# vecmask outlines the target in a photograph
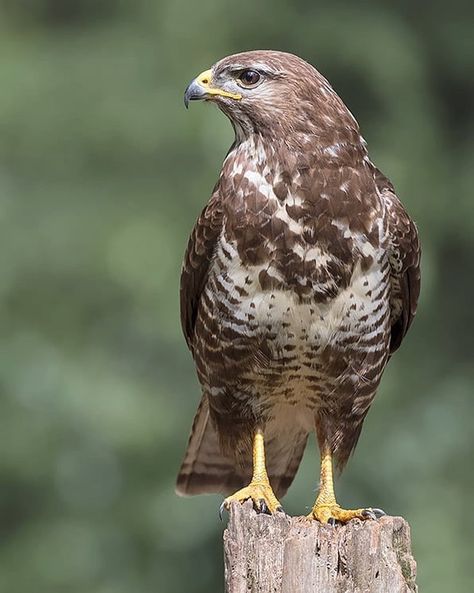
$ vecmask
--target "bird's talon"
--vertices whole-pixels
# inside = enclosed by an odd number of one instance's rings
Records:
[[[362,512],[362,516],[365,518],[373,520],[376,520],[377,518],[375,514],[372,509],[364,509]]]
[[[226,501],[223,501],[220,506],[219,509],[219,517],[222,522],[223,518],[223,514],[224,510],[228,510],[228,508],[226,505]]]
[[[281,506],[272,489],[269,482],[256,481],[251,483],[234,494],[225,499],[221,506],[227,509],[229,509],[231,502],[243,502],[250,499],[253,501],[254,507],[258,513],[273,514],[279,510]]]
[[[367,518],[372,520],[376,520],[387,514],[381,509],[377,508],[367,508],[362,511],[363,518]]]
[[[342,508],[336,503],[332,503],[328,504],[316,504],[308,516],[309,519],[315,519],[322,523],[327,523],[333,525],[339,523],[344,524],[353,519],[368,520],[375,520],[380,517],[380,509],[364,508],[366,509],[347,510]]]

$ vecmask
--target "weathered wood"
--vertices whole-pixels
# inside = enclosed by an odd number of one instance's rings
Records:
[[[416,563],[411,553],[410,530],[406,521],[400,517],[384,517],[376,521],[369,520],[364,522],[354,520],[346,525],[332,526],[279,514],[273,517],[255,513],[250,501],[243,505],[233,504],[230,511],[229,523],[224,535],[226,593],[416,593]]]

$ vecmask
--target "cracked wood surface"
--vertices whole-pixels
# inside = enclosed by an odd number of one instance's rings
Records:
[[[228,527],[224,533],[225,579],[227,593],[416,593],[416,563],[411,552],[410,531],[408,523],[401,517],[383,517],[376,521],[364,521],[354,520],[345,525],[332,526],[306,520],[300,517],[292,518],[282,514],[272,516],[257,514],[253,509],[251,501],[243,505],[234,503],[231,507]]]

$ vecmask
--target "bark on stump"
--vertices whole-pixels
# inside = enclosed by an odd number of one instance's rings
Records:
[[[406,521],[400,517],[383,517],[376,521],[362,521],[354,520],[343,526],[322,525],[315,521],[306,521],[300,517],[294,518],[278,514],[273,517],[256,513],[249,501],[243,505],[232,504],[228,526],[224,533],[225,579],[226,593],[416,593],[416,563],[411,553],[410,530]]]

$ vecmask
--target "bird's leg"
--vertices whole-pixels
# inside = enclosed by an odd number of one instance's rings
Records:
[[[221,506],[221,511],[223,508],[229,509],[232,502],[242,502],[251,498],[256,509],[261,512],[268,512],[272,514],[283,509],[282,508],[271,487],[267,473],[265,462],[264,439],[263,433],[261,429],[257,429],[253,442],[253,475],[250,484],[225,499]]]
[[[350,510],[342,509],[337,503],[334,492],[333,473],[332,455],[330,449],[327,447],[321,450],[320,486],[318,495],[309,517],[317,520],[323,523],[335,523],[336,521],[345,523],[355,518],[362,519],[376,519],[386,513],[379,509],[365,508]]]

